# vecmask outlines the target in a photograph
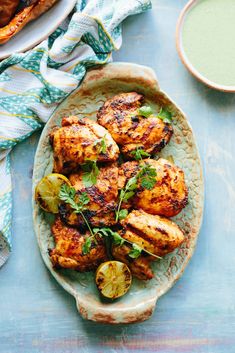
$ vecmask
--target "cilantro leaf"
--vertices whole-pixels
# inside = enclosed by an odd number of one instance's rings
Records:
[[[146,189],[149,190],[153,189],[154,186],[156,182],[156,178],[157,174],[155,168],[151,167],[149,164],[145,163],[140,171],[138,176],[140,181],[141,186]]]
[[[91,237],[87,237],[84,244],[82,246],[82,252],[85,256],[86,255],[89,253],[90,253],[91,245],[92,245],[92,241]]]
[[[100,235],[108,237],[111,236],[115,245],[122,245],[124,243],[124,239],[116,232],[113,231],[109,228],[94,228],[93,230],[94,234],[100,234]]]
[[[134,243],[133,242],[132,247],[131,251],[128,254],[128,256],[134,259],[138,258],[141,254],[142,250],[143,249],[136,244]]]
[[[137,161],[142,160],[142,156],[143,158],[147,157],[150,157],[150,154],[142,149],[137,147],[136,150],[132,151],[131,153]]]
[[[128,214],[128,210],[125,209],[121,209],[119,212],[119,214],[118,219],[121,220],[126,218]]]
[[[146,118],[147,118],[151,115],[153,114],[152,108],[149,106],[143,106],[138,109],[138,114]]]
[[[172,118],[173,114],[168,110],[164,108],[161,108],[159,112],[157,117],[162,120],[163,120],[163,122],[170,124],[172,123]]]
[[[99,172],[98,166],[96,161],[87,161],[86,163],[81,166],[83,171],[82,180],[86,188],[87,187],[91,187],[91,186],[96,184],[97,183],[97,179]]]
[[[148,190],[152,190],[156,182],[156,179],[155,179],[151,177],[143,177],[141,181],[141,186],[144,188]]]
[[[102,138],[98,139],[94,142],[94,146],[97,146],[98,144],[98,153],[101,154],[105,154],[107,150],[107,145],[105,139],[106,135],[105,134]]]
[[[82,192],[79,196],[79,203],[83,205],[81,206],[83,206],[89,203],[90,199],[87,193],[86,192]]]
[[[87,254],[89,253],[92,241],[94,241],[94,243],[97,243],[90,225],[83,212],[84,211],[86,210],[86,206],[89,202],[90,200],[88,194],[85,192],[83,192],[78,195],[76,194],[76,190],[72,187],[66,184],[63,184],[60,189],[59,198],[66,203],[70,205],[70,206],[74,211],[76,213],[80,213],[86,225],[90,232],[91,236],[87,238],[85,242],[82,247],[83,254]]]

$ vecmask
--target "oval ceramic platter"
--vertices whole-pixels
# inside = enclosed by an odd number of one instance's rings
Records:
[[[44,261],[51,273],[64,289],[74,296],[79,311],[85,319],[114,324],[123,323],[131,323],[145,320],[150,317],[156,305],[158,298],[168,291],[182,274],[189,260],[193,254],[202,219],[203,209],[203,179],[200,159],[191,128],[184,114],[166,94],[160,90],[155,74],[150,68],[128,63],[113,63],[88,72],[80,88],[73,92],[67,99],[63,101],[51,117],[44,129],[40,139],[35,158],[33,181],[33,193],[36,185],[42,177],[52,172],[53,162],[53,155],[48,136],[52,128],[60,125],[62,117],[72,115],[85,116],[95,120],[97,111],[106,99],[122,92],[136,91],[145,95],[146,102],[157,110],[162,106],[166,106],[174,115],[173,123],[174,133],[170,143],[156,157],[172,158],[175,163],[184,170],[189,191],[189,202],[186,208],[174,219],[184,232],[186,239],[182,246],[153,264],[155,277],[149,281],[134,280],[129,292],[120,299],[112,302],[105,302],[100,297],[94,281],[94,273],[79,273],[72,270],[55,270],[52,266],[48,253],[48,249],[53,248],[54,244],[50,228],[50,219],[33,200],[35,230],[40,250]]]

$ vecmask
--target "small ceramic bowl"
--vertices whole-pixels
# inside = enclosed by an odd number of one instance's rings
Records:
[[[235,93],[235,86],[229,85],[229,86],[216,83],[207,78],[200,73],[193,65],[187,56],[183,45],[183,30],[186,18],[193,9],[194,7],[198,5],[201,0],[190,0],[186,5],[182,11],[180,15],[177,23],[176,34],[176,45],[178,53],[182,62],[191,74],[199,80],[208,86],[214,89],[219,90],[224,92],[228,92]]]

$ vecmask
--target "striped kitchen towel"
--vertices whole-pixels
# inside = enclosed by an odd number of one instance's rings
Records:
[[[75,89],[79,86],[88,68],[111,61],[111,52],[120,48],[122,40],[120,23],[128,16],[143,12],[151,8],[151,0],[78,0],[74,11],[52,35],[33,49],[25,53],[15,54],[0,63],[0,267],[6,262],[11,250],[12,191],[10,169],[10,151],[16,144],[31,135],[35,131],[42,128],[59,103]]]

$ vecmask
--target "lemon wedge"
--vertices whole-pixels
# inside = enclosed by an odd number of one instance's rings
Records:
[[[98,268],[96,272],[96,284],[99,290],[104,297],[111,299],[115,299],[120,297],[124,295],[129,289],[131,285],[132,280],[132,276],[130,270],[127,265],[121,262],[117,261],[108,261],[101,264]]]
[[[64,175],[56,173],[52,173],[42,178],[40,182],[37,185],[35,191],[35,199],[39,205],[44,211],[56,214],[57,213],[59,212],[59,205],[61,202],[59,198],[59,194],[61,186],[65,184],[71,185],[69,181]]]

